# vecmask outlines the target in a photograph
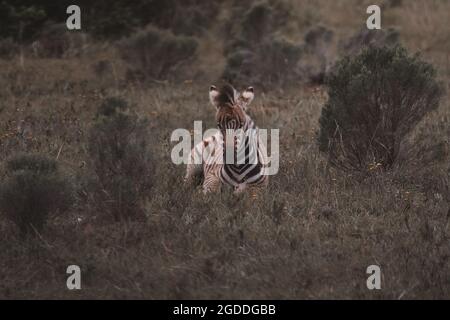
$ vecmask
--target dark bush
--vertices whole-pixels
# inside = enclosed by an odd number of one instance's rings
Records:
[[[101,210],[112,215],[114,219],[119,220],[134,218],[145,215],[142,206],[149,196],[152,185],[153,167],[152,156],[150,150],[151,145],[150,134],[147,129],[148,125],[146,120],[140,119],[137,115],[133,114],[125,101],[118,98],[109,98],[100,106],[96,122],[90,130],[88,145],[91,162],[101,190],[94,193],[97,203]]]
[[[385,47],[393,47],[399,44],[399,34],[397,30],[390,28],[383,30],[370,30],[364,29],[346,39],[342,40],[337,43],[337,48],[333,41],[334,35],[333,31],[323,26],[319,25],[308,29],[304,36],[303,50],[301,58],[299,61],[299,73],[304,81],[314,84],[323,84],[327,75],[334,66],[339,57],[351,56],[355,56],[361,52],[364,48],[373,47],[380,48]]]
[[[319,25],[311,28],[305,33],[302,54],[299,64],[299,73],[305,82],[316,84],[323,84],[325,78],[330,66],[333,64],[334,58],[331,48],[334,35],[333,31],[323,26]]]
[[[385,7],[390,8],[395,8],[403,6],[403,0],[388,0],[386,4],[385,3]]]
[[[0,188],[0,209],[10,220],[16,224],[22,235],[26,235],[31,231],[41,232],[47,221],[50,214],[58,212],[60,213],[68,209],[72,202],[72,188],[67,179],[59,171],[56,161],[41,155],[19,155],[8,161],[6,165],[6,179],[2,184]]]
[[[20,46],[11,38],[8,38],[0,40],[0,58],[5,59],[12,59],[12,58],[20,53]]]
[[[391,28],[379,30],[371,30],[364,28],[349,38],[345,40],[340,43],[340,50],[342,56],[354,56],[360,53],[364,48],[371,47],[381,48],[384,47],[396,47],[399,43],[399,32],[395,29]]]
[[[104,117],[109,117],[126,112],[129,107],[127,101],[121,98],[115,97],[110,97],[105,100],[99,107],[97,111],[97,116],[96,114],[97,119]]]
[[[29,1],[22,0],[18,1],[5,0],[0,2],[0,37],[8,38],[10,37],[17,41],[24,41],[28,40],[34,36],[36,32],[47,18],[47,14],[41,5],[33,3]]]
[[[162,28],[171,30],[177,34],[196,34],[200,33],[211,24],[219,11],[217,2],[205,0],[186,0],[181,2],[176,0],[135,0],[131,6],[129,0],[118,0],[114,1],[100,0],[95,1],[87,0],[80,0],[75,3],[82,9],[82,30],[88,33],[94,38],[107,39],[118,39],[129,34],[137,28],[141,28],[149,24]],[[21,41],[32,42],[44,25],[53,22],[63,22],[66,9],[74,1],[64,0],[53,1],[49,0],[1,0],[0,5],[0,37],[10,37]]]
[[[31,48],[35,57],[48,58],[62,58],[72,56],[78,56],[85,52],[88,46],[88,37],[86,33],[71,31],[69,32],[65,24],[48,23],[43,25],[39,32],[38,31],[35,37],[35,41],[31,44]]]
[[[315,48],[321,46],[323,42],[325,43],[329,43],[331,42],[334,35],[333,31],[332,31],[327,28],[323,26],[320,25],[309,29],[305,34],[304,39],[305,45],[309,47],[310,48]]]
[[[247,2],[242,2],[234,8],[235,12],[234,16],[238,19],[240,31],[245,39],[254,43],[263,39],[265,35],[270,35],[278,31],[285,26],[288,20],[293,17],[292,14],[292,5],[285,1],[275,0],[263,0],[261,1],[254,1],[249,7]]]
[[[118,0],[113,2],[105,0],[98,0],[94,2],[87,0],[83,0],[79,5],[86,7],[85,19],[88,31],[93,37],[102,38],[117,39],[130,34],[137,28],[142,28],[149,24],[159,28],[170,30],[175,34],[181,34],[188,35],[199,34],[213,22],[215,17],[219,11],[217,2],[205,0],[187,0],[183,1],[171,0],[135,0],[131,6],[128,0]]]
[[[302,52],[302,47],[285,39],[280,37],[272,36],[250,49],[239,49],[228,55],[226,67],[224,71],[223,78],[232,83],[240,86],[250,83],[261,87],[276,86],[280,86],[298,78],[297,68],[297,64]]]
[[[339,61],[327,80],[329,100],[324,107],[319,121],[320,129],[318,140],[320,150],[327,153],[330,163],[339,168],[352,171],[366,172],[376,167],[387,169],[394,164],[399,154],[400,147],[406,136],[428,112],[437,108],[443,91],[436,80],[436,72],[431,65],[420,60],[418,56],[409,56],[406,50],[400,47],[384,48],[368,48],[354,58],[347,57]]]
[[[273,12],[274,10],[271,5],[267,2],[264,1],[255,3],[242,17],[241,28],[242,37],[250,44],[256,44],[264,39],[265,35],[272,33],[274,30],[274,21]]]
[[[94,72],[97,76],[101,78],[113,72],[113,65],[111,61],[107,60],[100,60],[92,65],[92,68]]]
[[[185,36],[176,36],[169,31],[159,29],[152,26],[149,26],[130,37],[119,42],[119,48],[122,58],[128,63],[130,67],[129,71],[132,76],[145,79],[151,79],[164,80],[180,66],[188,60],[194,57],[197,47],[197,42],[194,38]]]
[[[190,0],[192,1],[175,2],[172,4],[174,8],[174,14],[169,13],[167,14],[168,18],[166,24],[162,25],[157,25],[162,28],[169,28],[174,34],[193,35],[198,35],[200,34],[211,26],[212,22],[214,22],[217,15],[220,10],[220,4],[217,2],[206,0]]]
[[[226,81],[239,86],[250,83],[263,87],[284,85],[299,77],[297,64],[302,52],[301,45],[289,41],[280,35],[278,31],[286,21],[285,15],[289,15],[289,7],[286,3],[278,1],[261,1],[255,3],[242,14],[245,7],[238,6],[233,10],[237,11],[232,17],[228,24],[231,38],[226,41],[224,52],[226,59],[226,65],[222,76]]]
[[[9,160],[7,164],[7,170],[14,172],[22,170],[32,171],[32,172],[44,174],[49,174],[54,173],[57,169],[57,165],[56,161],[54,161],[44,156],[40,155],[25,155],[21,156],[18,156]]]

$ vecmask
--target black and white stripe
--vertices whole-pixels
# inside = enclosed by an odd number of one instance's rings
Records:
[[[194,147],[191,152],[190,162],[187,169],[186,180],[191,180],[194,175],[202,174],[203,178],[203,189],[205,193],[219,190],[222,184],[233,187],[237,191],[241,191],[250,186],[259,186],[268,182],[268,177],[265,173],[267,166],[267,154],[266,149],[259,136],[259,130],[249,115],[244,112],[253,99],[253,88],[249,87],[242,93],[238,93],[232,86],[228,85],[219,90],[213,85],[210,89],[210,100],[217,109],[216,117],[218,129],[217,133],[205,139]],[[194,164],[195,157],[202,160],[202,165]],[[226,158],[230,152],[232,157]],[[231,129],[234,134],[229,134]]]

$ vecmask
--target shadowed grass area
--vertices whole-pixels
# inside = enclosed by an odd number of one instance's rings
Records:
[[[145,208],[146,220],[137,222],[113,222],[105,212],[98,211],[85,180],[92,174],[88,165],[82,166],[83,161],[89,163],[84,132],[89,123],[74,120],[63,130],[68,132],[58,161],[78,184],[78,201],[72,212],[51,219],[45,231],[33,241],[23,242],[12,225],[2,220],[0,260],[3,277],[0,287],[1,295],[6,298],[331,298],[441,298],[448,295],[449,289],[446,279],[449,269],[448,180],[448,161],[441,160],[420,170],[413,164],[395,168],[389,173],[375,172],[363,181],[330,169],[315,143],[320,108],[326,98],[321,91],[301,91],[282,95],[260,95],[250,112],[261,127],[280,127],[280,173],[271,179],[270,187],[255,199],[249,193],[237,197],[226,191],[218,195],[204,196],[200,190],[188,189],[181,184],[184,168],[173,165],[170,160],[170,132],[177,127],[192,128],[194,119],[205,118],[206,125],[212,125],[213,115],[202,86],[191,86],[124,90],[119,93],[137,103],[138,112],[149,117],[149,129],[156,142],[152,147],[156,160],[154,186]],[[48,136],[34,135],[29,140],[19,141],[32,150],[41,150],[50,155],[58,153],[62,130]],[[70,264],[79,264],[82,270],[82,290],[77,293],[65,289],[65,268]],[[365,270],[369,264],[380,264],[383,273],[382,290],[377,292],[368,291],[365,286],[366,277]],[[444,127],[424,129],[428,144],[448,133]],[[94,119],[96,108],[83,109],[84,117]],[[448,118],[448,113],[441,108],[433,119]],[[83,140],[73,139],[74,131],[82,131]],[[84,100],[73,99],[74,109]],[[48,139],[46,150],[41,147],[43,139]],[[51,125],[56,126],[63,119],[57,118]],[[7,111],[3,115],[13,116],[15,111]],[[43,112],[40,119],[45,119],[50,116]],[[8,141],[22,138],[11,136]]]

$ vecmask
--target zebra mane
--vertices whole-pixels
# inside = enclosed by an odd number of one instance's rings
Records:
[[[237,95],[236,91],[233,86],[229,85],[231,84],[227,84],[223,86],[222,86],[220,90],[219,89],[219,94],[217,98],[218,105],[221,106],[225,106],[227,105],[232,106],[235,104],[236,100],[236,95]]]

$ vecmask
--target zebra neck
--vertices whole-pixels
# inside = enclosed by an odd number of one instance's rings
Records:
[[[224,164],[221,170],[221,176],[224,181],[232,185],[236,186],[247,181],[251,182],[261,175],[261,164],[258,152],[259,148],[256,130],[249,130],[240,140],[239,142],[234,145],[234,152],[233,157],[229,156],[227,160],[225,149],[224,150]]]

